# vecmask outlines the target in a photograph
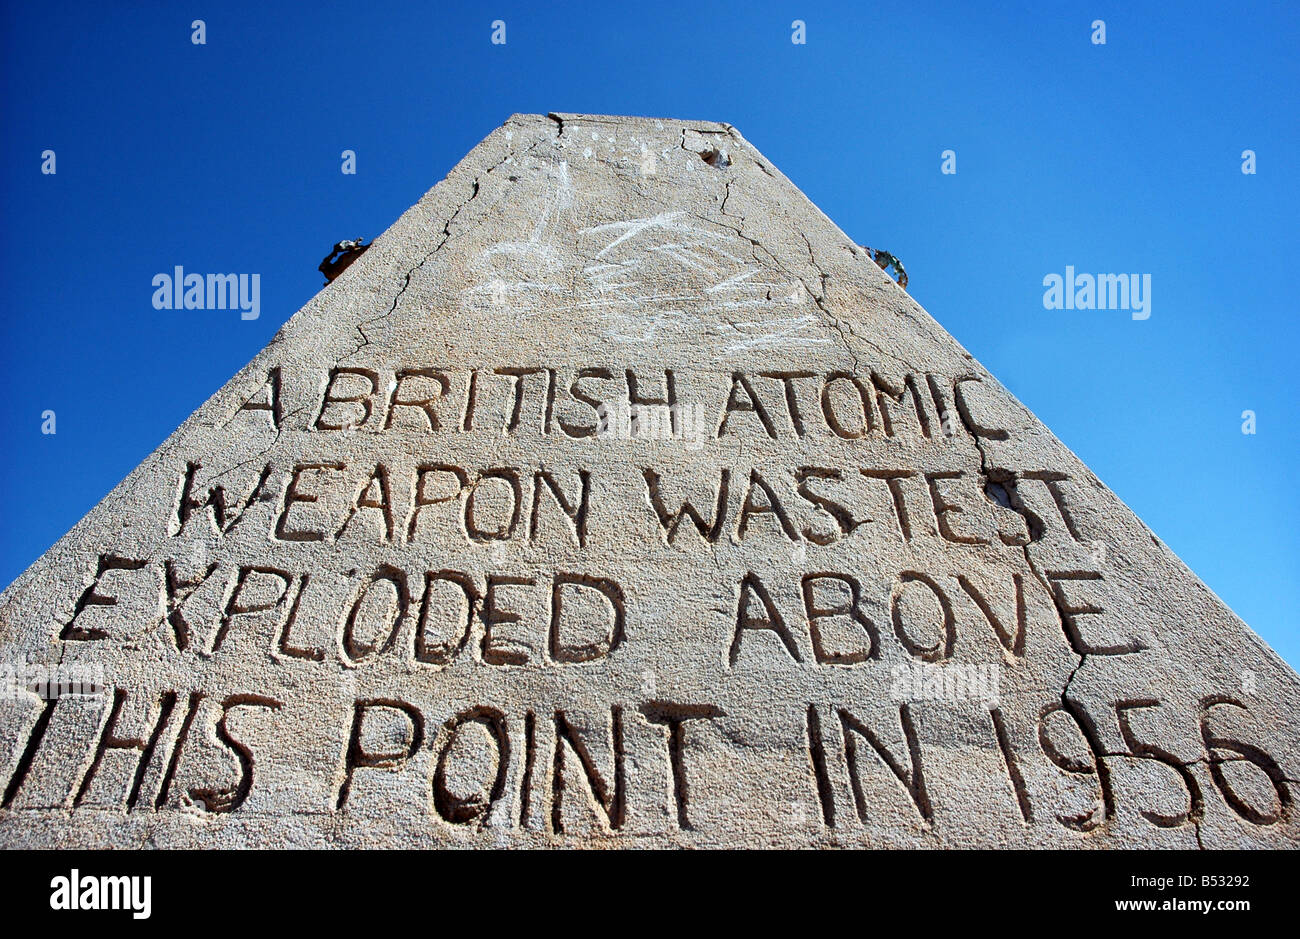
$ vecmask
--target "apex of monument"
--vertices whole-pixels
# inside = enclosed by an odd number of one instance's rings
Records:
[[[545,115],[517,113],[512,115],[506,122],[546,118],[560,124],[568,123],[605,124],[614,126],[643,124],[662,125],[689,125],[708,129],[715,132],[731,133],[735,130],[730,124],[711,120],[691,120],[680,118],[655,117],[632,115],[606,115],[566,112],[549,112]]]

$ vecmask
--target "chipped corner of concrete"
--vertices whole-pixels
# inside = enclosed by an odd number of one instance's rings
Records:
[[[729,123],[557,113],[511,115],[1,597],[0,845],[121,847],[432,846],[1238,847],[1296,845],[1294,789],[1300,776],[1300,681],[1086,467]]]

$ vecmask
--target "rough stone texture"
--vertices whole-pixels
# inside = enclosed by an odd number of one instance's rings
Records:
[[[1300,779],[1300,685],[1292,672],[1070,452],[755,149],[727,124],[552,114],[514,117],[488,137],[0,598],[3,662],[103,665],[105,694],[48,701],[25,691],[0,702],[0,844],[7,846],[619,845],[784,846],[1291,846],[1298,840],[1293,795]],[[629,395],[662,399],[671,368],[675,418],[647,406],[629,428]],[[688,498],[699,518],[672,519]]]

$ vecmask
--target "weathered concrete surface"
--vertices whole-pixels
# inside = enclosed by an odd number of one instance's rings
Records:
[[[486,139],[0,598],[3,662],[103,666],[105,694],[47,702],[25,691],[0,704],[0,844],[7,846],[475,845],[1290,846],[1298,840],[1293,794],[1300,781],[1298,678],[1008,392],[729,125],[560,114],[513,117]],[[629,398],[666,399],[671,369],[673,419],[648,409],[628,428]]]

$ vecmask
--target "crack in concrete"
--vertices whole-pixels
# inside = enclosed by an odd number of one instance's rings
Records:
[[[792,272],[783,265],[777,256],[757,239],[744,232],[745,216],[727,212],[727,205],[731,197],[732,179],[724,182],[725,190],[719,211],[724,218],[736,220],[737,224],[729,224],[692,213],[692,217],[728,228],[751,245],[751,258],[761,266],[779,273],[798,282],[834,328],[854,364],[855,374],[861,370],[861,363],[849,337],[861,341],[873,349],[881,357],[906,367],[907,363],[870,340],[856,333],[851,325],[835,315],[828,306],[825,287],[830,278],[817,261],[811,243],[803,231],[798,232],[805,242],[811,266],[818,272],[821,285],[820,294],[810,288],[806,279]],[[757,256],[760,249],[771,261],[765,262]],[[683,149],[685,132],[683,128]]]
[[[804,241],[808,252],[810,263],[820,276],[821,290],[820,295],[814,293],[803,279],[799,279],[820,310],[829,318],[843,340],[855,364],[855,373],[858,369],[858,358],[844,334],[846,327],[849,336],[867,345],[881,357],[902,366],[905,372],[910,369],[909,364],[871,340],[857,333],[852,327],[852,323],[837,316],[831,311],[827,303],[827,287],[830,277],[816,260],[814,250],[806,233],[801,228],[798,232]]]
[[[820,295],[814,294],[802,276],[799,280],[823,314],[829,318],[833,327],[837,332],[853,362],[853,371],[855,375],[860,371],[860,361],[849,339],[849,335],[854,335],[850,326],[846,336],[845,327],[839,318],[832,313],[826,303],[827,282],[829,277],[816,261],[814,250],[805,232],[800,230],[799,234],[805,243],[810,263],[819,274],[821,291]]]
[[[1025,519],[1029,539],[1021,547],[1025,561],[1032,575],[1043,587],[1055,610],[1062,633],[1070,650],[1078,659],[1062,686],[1059,696],[1061,708],[1071,715],[1083,727],[1078,710],[1082,706],[1069,696],[1073,683],[1088,662],[1088,653],[1077,650],[1065,631],[1066,613],[1061,599],[1040,570],[1030,554],[1034,527],[1028,515],[1013,505],[1012,509]],[[1009,482],[1013,490],[1019,478],[1015,472],[1007,470],[996,473],[990,466],[983,441],[968,420],[962,408],[954,408],[978,451],[980,460],[979,472],[984,481],[986,497],[996,504],[1000,504],[987,495],[987,486],[993,484],[1004,486]],[[1097,749],[1095,753],[1099,780],[1103,772],[1101,759],[1121,757],[1152,760],[1166,766],[1172,765],[1167,761],[1145,753],[1117,752]],[[1189,808],[1188,822],[1192,824],[1198,848],[1204,850],[1200,817],[1192,813]],[[1177,764],[1186,769],[1196,764],[1213,762],[1213,756],[1203,756],[1189,761],[1176,760]],[[1103,826],[1110,821],[1113,812],[1103,797]],[[1085,738],[1092,745],[1089,735],[1085,732]]]
[[[273,439],[261,450],[249,458],[223,470],[209,478],[208,483],[212,483],[224,476],[261,459],[277,444],[284,430],[288,419],[307,410],[307,406],[303,405],[283,415],[277,423]]]
[[[1126,758],[1150,761],[1172,769],[1175,765],[1189,771],[1191,767],[1201,763],[1208,766],[1216,762],[1229,762],[1225,760],[1216,760],[1210,756],[1202,756],[1191,760],[1165,759],[1151,753],[1139,753],[1102,751],[1097,753],[1097,758]],[[1190,794],[1187,819],[1177,825],[1163,826],[1170,830],[1178,828],[1187,823],[1192,824],[1198,850],[1206,850],[1202,837],[1201,825],[1204,815],[1205,804],[1203,800],[1200,813],[1193,812],[1195,805],[1190,803]]]
[[[471,180],[471,194],[454,209],[443,225],[442,238],[416,265],[406,272],[402,284],[388,309],[379,315],[363,321],[355,327],[363,340],[352,351],[336,360],[336,365],[353,357],[372,342],[366,332],[366,328],[390,317],[396,310],[414,275],[449,242],[452,236],[451,227],[467,207],[480,196],[482,181],[508,162],[516,157],[515,149],[511,146],[504,157]],[[565,121],[557,115],[548,113],[547,117],[557,124],[557,133],[553,139],[558,141],[563,134]],[[540,139],[517,156],[526,157],[542,143]]]
[[[415,273],[421,269],[451,239],[450,226],[467,206],[476,199],[480,192],[480,180],[505,162],[502,161],[472,181],[472,189],[470,197],[457,206],[444,224],[441,240],[423,257],[419,263],[406,272],[402,285],[397,292],[389,308],[379,315],[363,321],[355,327],[360,335],[362,340],[354,349],[337,360],[336,364],[346,361],[372,343],[366,332],[366,328],[388,318],[395,312]]]

